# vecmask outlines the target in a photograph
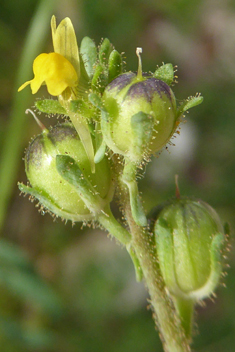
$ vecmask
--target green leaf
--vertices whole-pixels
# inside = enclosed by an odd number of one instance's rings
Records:
[[[48,99],[43,99],[45,100],[40,100],[35,102],[35,106],[38,107],[36,108],[42,112],[50,114],[62,114],[66,115],[66,111],[61,105],[58,100]]]
[[[156,78],[161,80],[165,82],[166,84],[171,85],[174,79],[174,69],[172,64],[170,63],[168,63],[161,66],[154,72],[153,76]]]
[[[82,40],[80,48],[80,52],[82,57],[83,63],[84,61],[84,66],[88,75],[90,78],[92,77],[94,72],[94,68],[97,58],[97,51],[95,43],[92,39],[86,36]]]
[[[108,80],[110,82],[114,79],[120,74],[121,74],[123,70],[122,63],[122,58],[118,51],[117,50],[113,50],[110,55],[109,57],[108,66],[109,69]]]

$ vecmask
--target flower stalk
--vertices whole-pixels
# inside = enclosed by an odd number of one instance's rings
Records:
[[[155,246],[152,235],[146,228],[138,226],[133,218],[127,189],[121,184],[119,190],[121,199],[125,200],[123,206],[123,212],[127,220],[132,238],[131,245],[136,254],[143,272],[143,276],[150,296],[150,300],[153,311],[154,320],[164,347],[164,351],[169,352],[189,352],[191,351],[189,343],[172,301],[167,294],[165,284],[162,277],[156,255]]]

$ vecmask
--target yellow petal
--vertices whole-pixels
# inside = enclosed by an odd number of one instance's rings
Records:
[[[48,54],[44,53],[43,53],[36,57],[36,58],[33,63],[34,80],[31,80],[31,84],[32,94],[36,94],[39,89],[44,82],[45,80],[45,72],[44,72],[47,65]]]
[[[68,17],[61,21],[56,29],[56,19],[53,15],[51,21],[52,37],[53,45],[55,53],[57,53],[65,57],[72,64],[75,69],[79,80],[80,74],[80,69],[79,52],[75,33],[74,28],[71,21]]]
[[[33,81],[31,80],[29,81],[28,81],[23,84],[18,88],[18,92],[20,92],[22,90]]]
[[[48,89],[48,92],[52,95],[57,96],[61,94],[68,86],[72,88],[76,86],[78,79],[77,74],[74,68],[70,62],[66,58],[61,55],[57,53],[49,53],[46,62],[44,63],[43,68],[41,72],[41,79],[43,77]]]
[[[41,71],[48,54],[43,53],[36,57],[36,58],[33,63],[33,65],[34,79],[33,79],[22,84],[18,90],[18,92],[25,88],[26,86],[30,84],[31,85],[32,93],[33,94],[35,94],[39,89],[43,83],[44,81],[44,77],[42,77],[42,75]]]
[[[19,89],[20,91],[24,88],[29,84],[31,85],[32,93],[34,94],[38,91],[42,84],[46,84],[49,93],[54,96],[58,96],[68,87],[74,88],[77,84],[78,80],[77,74],[74,68],[70,62],[66,58],[61,55],[57,53],[48,53],[50,54],[41,53],[34,61],[33,66],[34,78],[30,81],[25,82]]]

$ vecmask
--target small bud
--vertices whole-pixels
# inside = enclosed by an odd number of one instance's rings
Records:
[[[214,209],[204,202],[199,200],[182,199],[176,199],[164,206],[158,212],[154,227],[154,231],[156,238],[156,245],[160,267],[167,289],[173,296],[188,299],[199,300],[212,294],[218,283],[222,271],[221,258],[221,248],[224,242],[224,230],[220,220]]]
[[[97,215],[103,210],[104,206],[112,200],[113,191],[110,167],[106,157],[97,165],[95,174],[91,172],[90,163],[81,141],[72,125],[68,123],[64,123],[54,127],[49,131],[46,129],[31,142],[26,152],[25,161],[26,173],[32,188],[20,184],[20,189],[36,197],[47,208],[58,216],[75,221],[82,221],[96,219]],[[71,163],[71,172],[75,170],[78,176],[73,183],[67,181],[58,171],[57,160],[57,155],[70,157]],[[88,198],[94,200],[95,206],[88,208],[85,199]],[[81,193],[78,187],[80,180],[83,188]],[[72,177],[76,177],[73,173]]]
[[[156,242],[156,248],[160,269],[167,289],[172,298],[186,336],[190,342],[192,331],[194,310],[194,306],[197,301],[212,295],[219,281],[222,272],[221,257],[222,257],[221,250],[225,239],[223,227],[215,210],[203,201],[188,199],[178,197],[174,200],[155,209],[155,218],[154,231]],[[175,196],[179,196],[178,189]]]

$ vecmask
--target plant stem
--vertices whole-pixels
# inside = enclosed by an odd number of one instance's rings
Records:
[[[140,226],[147,226],[147,221],[141,201],[138,190],[138,186],[136,180],[136,171],[137,167],[136,164],[126,159],[125,164],[121,178],[121,180],[128,188],[129,192],[130,204],[133,217],[136,223]]]
[[[125,189],[120,185],[121,198],[124,202],[123,206],[123,210],[130,228],[130,231],[132,235],[132,240],[131,244],[139,260],[150,296],[151,300],[151,304],[154,312],[154,319],[159,331],[163,346],[165,352],[190,352],[191,350],[177,314],[174,307],[173,303],[166,292],[165,285],[161,275],[157,259],[154,241],[152,235],[144,228],[139,227],[134,220],[132,214],[127,189]]]
[[[109,207],[109,206],[105,208],[105,213],[100,213],[99,217],[98,218],[99,223],[112,235],[124,245],[127,246],[130,244],[131,240],[131,236],[129,232],[115,219]]]
[[[180,317],[182,326],[188,339],[191,339],[192,325],[193,321],[193,317],[195,301],[192,299],[185,299],[177,297],[177,298],[174,299],[175,305]]]
[[[111,211],[109,206],[107,206],[104,213],[100,213],[98,220],[101,225],[114,237],[122,244],[125,245],[128,252],[132,260],[134,267],[135,267],[136,279],[138,282],[142,280],[143,276],[142,270],[140,265],[139,260],[136,255],[136,254],[131,245],[131,235],[114,217]]]

